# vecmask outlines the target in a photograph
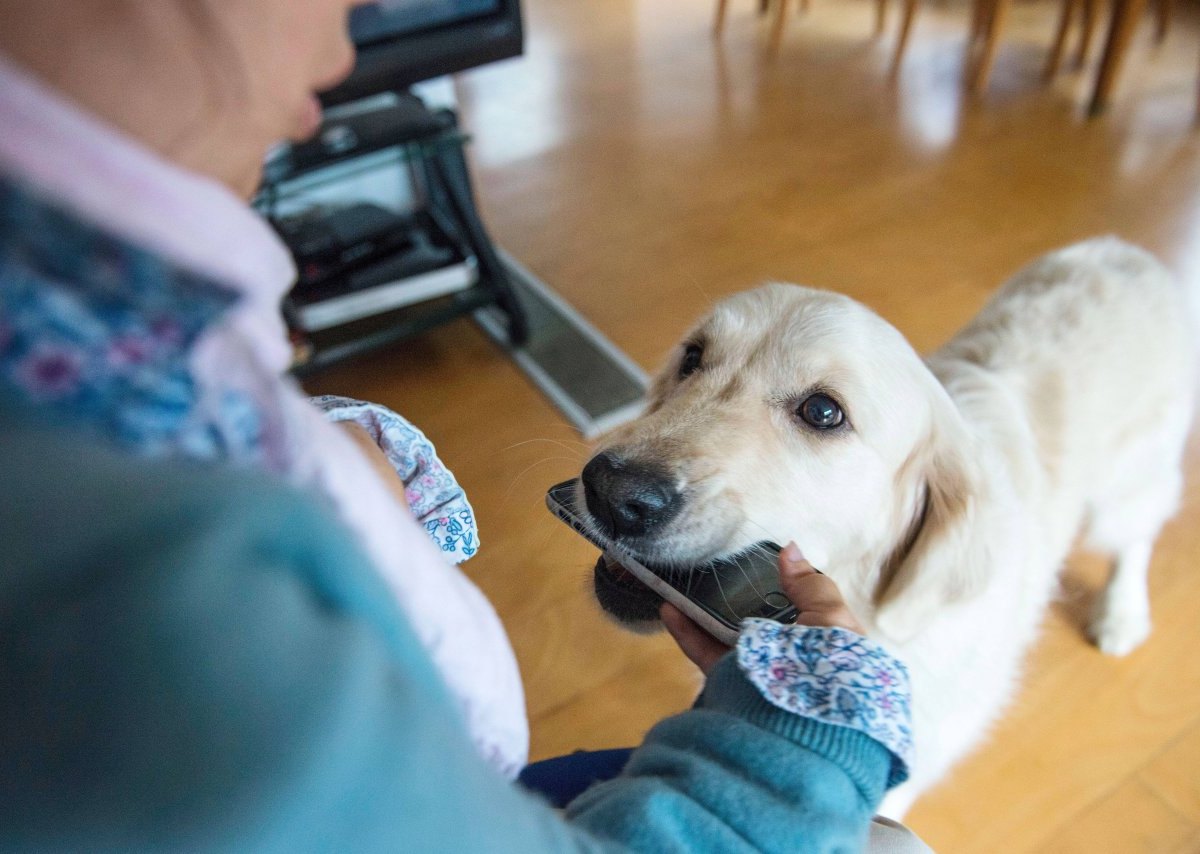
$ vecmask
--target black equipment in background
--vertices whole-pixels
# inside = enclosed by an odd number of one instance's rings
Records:
[[[467,141],[453,110],[432,108],[407,89],[415,83],[522,53],[523,39],[519,0],[382,0],[353,8],[350,23],[359,58],[349,79],[321,97],[326,107],[334,107],[312,140],[281,148],[268,160],[256,206],[271,220],[296,259],[299,278],[284,307],[296,346],[296,372],[306,372],[419,333],[460,316],[494,306],[502,312],[509,346],[523,345],[529,328],[506,271],[478,214],[463,148]],[[364,177],[384,187],[386,171],[407,173],[418,202],[407,210],[373,192],[364,194]]]
[[[335,105],[389,91],[399,91],[419,82],[521,54],[523,47],[523,32],[519,0],[387,0],[365,4],[351,10],[351,35],[358,49],[358,61],[348,80],[321,96],[326,105]]]
[[[409,93],[385,105],[326,121],[315,141],[280,152],[267,164],[265,182],[254,204],[268,217],[293,254],[299,275],[285,307],[298,357],[293,370],[302,374],[407,337],[488,306],[498,306],[507,321],[508,343],[518,347],[526,341],[527,323],[503,265],[478,214],[463,148],[465,141],[452,110],[433,110]],[[392,209],[375,200],[355,196],[352,187],[361,186],[361,176],[394,169],[409,175],[419,203],[412,210]],[[322,139],[353,139],[356,143],[323,148]],[[338,200],[328,201],[332,187]]]

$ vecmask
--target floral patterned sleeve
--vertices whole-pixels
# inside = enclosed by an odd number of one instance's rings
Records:
[[[457,564],[476,554],[479,547],[478,529],[473,511],[464,492],[452,474],[437,456],[433,445],[422,432],[401,416],[382,405],[333,395],[313,397],[310,401],[332,421],[354,421],[370,434],[405,484],[405,496],[414,515],[437,546]]]
[[[911,722],[911,692],[907,667],[877,643],[846,629],[782,624],[770,620],[753,618],[744,621],[735,652],[739,668],[767,701],[778,708],[820,721],[859,730],[883,744],[893,755],[888,787],[906,780],[913,749]]]

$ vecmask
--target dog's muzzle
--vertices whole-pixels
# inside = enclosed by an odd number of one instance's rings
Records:
[[[602,452],[589,461],[581,474],[586,505],[595,523],[603,533],[616,539],[629,539],[643,537],[662,527],[680,513],[684,499],[668,472],[649,464],[623,460],[610,452]]]

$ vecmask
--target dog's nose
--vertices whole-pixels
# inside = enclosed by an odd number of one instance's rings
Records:
[[[654,528],[668,521],[678,513],[682,503],[681,495],[666,472],[645,464],[626,462],[605,451],[591,459],[581,473],[587,507],[593,517],[609,535],[630,537],[644,535]]]

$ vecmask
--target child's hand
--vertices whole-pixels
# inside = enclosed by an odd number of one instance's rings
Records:
[[[797,624],[811,626],[838,627],[847,629],[861,635],[865,635],[865,630],[848,607],[834,581],[816,570],[803,556],[795,543],[791,543],[780,553],[780,573],[783,591],[798,610]]]
[[[660,608],[660,618],[668,632],[687,657],[706,675],[722,656],[731,649],[713,637],[672,604],[664,602]]]
[[[385,455],[365,428],[353,421],[340,421],[336,424],[352,439],[376,473],[400,505],[406,510],[410,510],[405,492],[405,485]]]
[[[846,605],[835,583],[812,567],[803,557],[799,549],[793,542],[780,552],[779,564],[782,590],[798,610],[797,623],[802,625],[844,628],[859,634],[866,634],[864,629]],[[706,632],[671,604],[665,602],[659,612],[664,625],[686,656],[706,674],[729,649]]]

